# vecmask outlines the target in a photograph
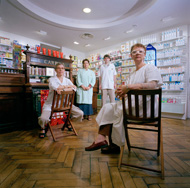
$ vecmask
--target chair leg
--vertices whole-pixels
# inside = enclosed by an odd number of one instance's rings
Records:
[[[125,134],[127,145],[129,151],[131,151],[131,147],[129,137],[127,126],[126,126],[125,130]]]
[[[158,126],[158,135],[157,148],[157,156],[161,155],[160,154],[160,149],[161,135],[161,124],[159,128]]]
[[[50,131],[54,141],[56,141],[52,128],[49,122],[48,125],[50,129]]]
[[[118,168],[120,169],[123,155],[124,150],[124,146],[121,146],[120,156],[119,159]]]
[[[163,143],[163,134],[162,127],[161,125],[161,130],[160,131],[161,135],[160,140],[161,144],[160,142],[161,147],[160,145],[161,149],[160,147],[161,151],[161,178],[164,179],[165,178],[164,171],[164,156]]]
[[[75,129],[70,120],[69,118],[68,121],[70,124],[76,136],[78,135]]]

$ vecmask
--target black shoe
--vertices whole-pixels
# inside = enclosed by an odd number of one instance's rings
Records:
[[[101,153],[104,154],[119,154],[120,152],[120,147],[114,144],[110,144],[112,145],[107,146],[109,147],[101,148]]]

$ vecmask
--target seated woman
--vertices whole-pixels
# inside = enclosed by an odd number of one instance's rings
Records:
[[[116,103],[109,103],[104,105],[101,109],[96,119],[96,120],[100,127],[99,129],[99,133],[95,141],[90,146],[85,148],[86,151],[93,151],[101,148],[102,153],[120,153],[120,146],[125,145],[125,133],[123,125],[123,119],[122,102],[120,101]],[[136,70],[129,75],[126,85],[123,85],[117,89],[116,93],[118,97],[122,97],[131,89],[152,89],[156,88],[162,84],[161,76],[157,68],[153,65],[149,64],[145,64],[144,61],[146,54],[146,47],[139,42],[131,47],[131,56],[135,63]],[[110,136],[111,135],[109,147],[106,140],[106,136]],[[110,133],[111,130],[111,134]]]
[[[64,77],[64,71],[65,73],[64,65],[60,63],[59,63],[55,65],[55,70],[57,74],[55,77],[51,77],[49,80],[49,93],[48,97],[43,106],[42,113],[40,117],[38,118],[38,122],[41,127],[41,132],[39,133],[39,137],[42,138],[46,137],[45,136],[45,125],[49,122],[49,118],[51,113],[52,100],[53,101],[54,90],[56,90],[59,95],[63,89],[70,88],[74,89],[76,92],[76,87],[71,81],[71,80]],[[72,118],[74,118],[79,121],[82,121],[83,115],[83,111],[81,110],[77,107],[73,105],[72,104],[72,108],[71,112]]]

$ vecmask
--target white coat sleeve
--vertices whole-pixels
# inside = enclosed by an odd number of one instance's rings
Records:
[[[81,71],[79,70],[77,74],[77,76],[76,83],[79,88],[82,84],[83,85],[81,78]]]
[[[92,78],[90,82],[90,84],[93,88],[96,82],[96,79],[95,74],[92,70]]]
[[[49,89],[52,90],[57,90],[57,88],[58,88],[60,84],[53,78],[53,77],[49,79]]]

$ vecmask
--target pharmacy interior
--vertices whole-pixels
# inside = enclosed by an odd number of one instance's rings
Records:
[[[37,119],[40,115],[42,106],[48,94],[48,78],[55,75],[54,68],[56,63],[61,62],[65,64],[65,77],[69,78],[74,82],[77,72],[82,66],[81,60],[74,54],[69,54],[72,55],[68,58],[63,57],[64,51],[62,52],[44,48],[40,48],[39,43],[34,46],[29,44],[25,45],[20,44],[19,41],[10,39],[7,32],[7,35],[0,38],[0,84],[1,90],[0,94],[1,108],[1,116],[0,129],[3,130],[35,127],[37,123]],[[189,78],[190,67],[189,64],[189,25],[182,25],[184,26],[173,27],[160,32],[147,35],[123,42],[112,48],[106,51],[97,51],[91,52],[85,57],[90,60],[91,64],[90,69],[94,71],[96,76],[100,65],[103,63],[103,54],[108,53],[111,57],[111,62],[115,65],[117,72],[117,87],[122,84],[124,84],[129,74],[133,71],[135,67],[130,55],[130,47],[135,43],[139,42],[147,46],[147,53],[145,62],[149,64],[153,64],[157,66],[161,74],[163,82],[162,91],[162,117],[176,118],[185,120],[190,117]],[[96,113],[101,107],[101,92],[98,88],[98,76],[96,85],[94,88],[93,107]],[[34,118],[31,119],[31,113]]]

